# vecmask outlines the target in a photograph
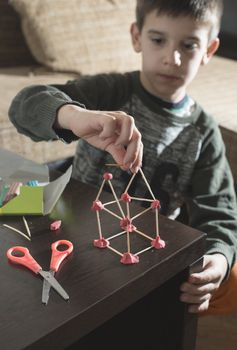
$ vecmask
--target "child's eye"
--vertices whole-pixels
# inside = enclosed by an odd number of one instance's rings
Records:
[[[183,43],[183,47],[187,50],[192,51],[198,48],[198,44],[195,42],[185,42],[187,43]]]
[[[164,39],[162,38],[151,38],[151,40],[154,44],[159,45],[163,44],[164,43]]]

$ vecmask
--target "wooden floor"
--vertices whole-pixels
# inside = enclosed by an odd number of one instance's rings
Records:
[[[201,317],[199,320],[197,341],[196,350],[237,350],[237,314],[232,315],[224,316],[211,316]]]

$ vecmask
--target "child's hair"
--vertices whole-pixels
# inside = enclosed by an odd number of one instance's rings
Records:
[[[203,22],[210,23],[211,27],[210,36],[210,40],[211,40],[217,37],[220,29],[222,13],[223,13],[223,0],[137,0],[136,13],[136,19],[137,25],[140,31],[142,30],[147,13],[148,15],[151,11],[155,10],[157,11],[157,15],[164,14],[171,16],[189,16],[193,18],[197,21]]]

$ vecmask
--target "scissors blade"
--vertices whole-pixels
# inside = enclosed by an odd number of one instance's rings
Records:
[[[59,283],[54,277],[51,273],[50,271],[44,271],[42,270],[38,273],[44,278],[44,282],[46,280],[51,287],[53,287],[64,300],[68,300],[69,298],[69,296]],[[47,294],[45,298],[44,293],[44,288],[43,286],[42,298],[42,302],[47,304]],[[46,299],[43,299],[44,298]]]
[[[47,305],[49,298],[49,293],[51,288],[51,284],[47,281],[49,280],[44,279],[43,283],[42,296],[42,303],[46,304]],[[55,272],[51,270],[50,271],[51,275],[54,276],[55,274]]]

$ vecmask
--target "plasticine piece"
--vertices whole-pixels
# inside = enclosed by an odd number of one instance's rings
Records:
[[[165,241],[160,238],[160,236],[157,236],[156,238],[152,240],[151,245],[155,248],[157,249],[164,248],[166,244],[165,245]]]
[[[100,211],[104,209],[104,207],[101,201],[97,200],[95,202],[94,200],[91,208],[91,209],[95,211]]]
[[[126,264],[132,264],[139,263],[139,257],[133,254],[126,252],[128,253],[124,253],[120,261],[121,263]]]
[[[120,221],[120,227],[125,230],[129,232],[132,232],[137,229],[136,228],[132,223],[132,220],[127,217],[126,217],[121,220]]]
[[[121,195],[121,199],[125,202],[131,202],[131,198],[129,194],[126,192]]]
[[[51,222],[50,229],[52,231],[58,230],[61,226],[62,221],[60,220],[56,221],[55,220],[52,224]]]
[[[104,238],[100,238],[102,239],[96,239],[93,241],[93,245],[96,247],[101,248],[105,248],[110,245],[109,241]]]
[[[130,233],[136,230],[137,229],[136,226],[132,225],[134,224],[130,224],[126,227],[126,231],[130,232]]]
[[[111,173],[107,172],[106,173],[105,172],[103,176],[104,180],[112,180],[113,179],[113,175]]]
[[[154,209],[158,209],[156,208],[160,209],[161,205],[160,206],[160,201],[158,200],[154,200],[151,204],[151,208]]]
[[[131,224],[132,220],[127,217],[126,217],[120,220],[120,227],[124,229],[126,229],[127,226]]]

